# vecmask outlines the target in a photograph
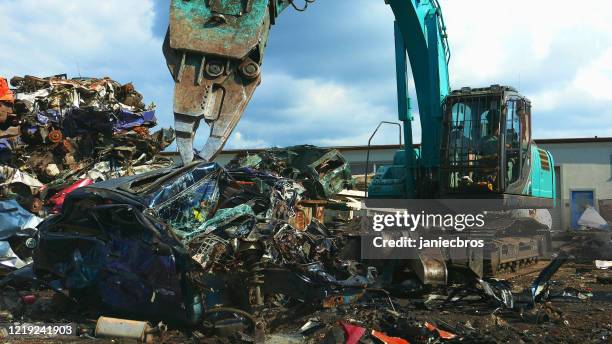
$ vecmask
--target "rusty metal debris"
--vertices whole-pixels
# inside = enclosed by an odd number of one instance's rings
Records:
[[[331,237],[326,227],[315,218],[310,218],[303,229],[294,228],[289,224],[301,199],[302,188],[299,184],[276,175],[246,169],[226,170],[213,163],[198,162],[179,168],[167,168],[139,175],[119,178],[79,188],[68,194],[60,214],[40,224],[32,269],[39,276],[57,276],[57,283],[74,295],[87,294],[78,300],[84,303],[91,301],[115,312],[132,312],[149,317],[154,316],[194,325],[201,322],[207,311],[215,305],[228,303],[231,295],[239,292],[222,281],[247,279],[247,286],[243,291],[243,301],[237,303],[243,310],[263,305],[266,295],[281,293],[287,296],[321,304],[330,294],[345,295],[342,290],[366,287],[374,282],[375,271],[350,260],[339,261],[334,258],[341,237]],[[293,279],[293,285],[280,280]],[[110,287],[119,283],[123,288]],[[218,288],[211,287],[217,283],[222,283]],[[236,300],[229,304],[236,307]]]
[[[354,185],[349,165],[347,161],[338,150],[322,148],[306,145],[283,148],[275,148],[251,154],[247,153],[238,156],[228,164],[228,168],[252,168],[277,174],[300,182],[305,188],[310,198],[315,199],[329,199],[336,194],[346,189],[352,189]]]
[[[155,328],[148,323],[143,321],[137,321],[100,316],[97,321],[94,333],[96,337],[105,338],[125,338],[134,339],[144,343],[153,343],[156,336],[158,333],[165,331],[166,327],[163,323],[159,323]]]
[[[21,267],[30,262],[35,240],[36,227],[44,218],[61,210],[66,195],[77,188],[120,175],[129,175],[171,164],[170,160],[158,160],[157,154],[174,140],[173,129],[163,129],[150,135],[148,130],[156,124],[154,103],[145,107],[141,96],[131,84],[122,85],[109,78],[82,78],[68,79],[65,74],[44,78],[31,76],[14,77],[10,80],[11,88],[5,78],[0,77],[0,238],[2,272]]]
[[[10,111],[2,129],[11,130],[19,135],[2,138],[2,163],[26,171],[46,184],[61,179],[75,181],[80,173],[89,169],[93,164],[103,161],[112,161],[115,165],[123,167],[139,159],[148,160],[172,141],[173,137],[172,132],[162,131],[152,134],[148,134],[148,129],[156,125],[155,104],[145,106],[140,95],[131,84],[122,85],[108,78],[97,79],[85,78],[69,79],[64,75],[45,78],[29,76],[12,78],[14,100],[10,105]]]

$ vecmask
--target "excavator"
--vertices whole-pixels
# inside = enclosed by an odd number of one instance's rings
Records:
[[[398,118],[402,123],[404,147],[395,153],[393,163],[379,168],[370,183],[367,193],[369,199],[492,199],[511,209],[540,209],[553,207],[555,200],[555,177],[552,153],[538,147],[531,138],[531,102],[514,88],[498,85],[482,88],[465,87],[451,91],[449,79],[450,49],[443,15],[438,0],[384,0],[395,16],[394,26],[397,84]],[[210,161],[220,152],[261,81],[261,66],[271,27],[282,12],[290,7],[302,11],[316,0],[265,0],[171,0],[169,26],[162,50],[175,83],[173,107],[178,150],[184,165],[197,158]],[[537,259],[538,245],[525,238],[512,237],[501,240],[484,258],[494,262],[491,271]],[[408,91],[408,63],[410,66],[416,91],[422,136],[420,147],[413,150],[411,104]],[[202,119],[210,128],[210,134],[203,148],[196,155],[193,145],[194,137]]]

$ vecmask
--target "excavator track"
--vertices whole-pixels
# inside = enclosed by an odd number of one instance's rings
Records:
[[[544,235],[535,235],[533,236],[504,237],[493,240],[491,247],[485,254],[483,262],[483,275],[487,277],[498,277],[502,275],[517,273],[538,263],[538,261],[546,255],[548,246],[547,237]]]

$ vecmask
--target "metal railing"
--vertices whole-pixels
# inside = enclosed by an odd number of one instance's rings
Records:
[[[380,128],[384,124],[394,125],[398,126],[399,132],[399,144],[398,148],[401,149],[402,147],[402,125],[398,122],[381,121],[376,128],[368,140],[368,144],[366,160],[365,177],[365,193],[366,199],[368,196],[368,185],[369,165],[371,142],[372,140]]]

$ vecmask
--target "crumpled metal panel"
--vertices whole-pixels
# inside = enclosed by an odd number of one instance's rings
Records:
[[[226,235],[231,238],[244,237],[249,234],[256,222],[255,214],[250,206],[246,204],[242,204],[232,208],[219,209],[212,218],[206,221],[199,226],[188,233],[185,239],[188,240],[199,234],[210,234],[211,232],[223,229]]]
[[[291,178],[302,184],[311,199],[328,199],[344,189],[351,189],[354,185],[349,163],[346,159],[338,150],[314,147],[309,145],[301,145],[291,147],[270,149],[253,155],[249,154],[237,157],[228,164],[228,168],[248,167],[268,171],[287,178]]]
[[[43,185],[42,183],[33,177],[26,173],[15,168],[8,166],[0,166],[0,186],[6,186],[10,184],[17,183],[22,183],[28,186],[33,189],[40,189]]]
[[[18,257],[12,249],[9,242],[5,241],[0,241],[0,265],[5,266],[10,268],[14,268],[18,269],[23,267],[23,266],[27,265],[27,262]]]
[[[52,206],[51,213],[57,213],[60,211],[64,201],[67,195],[71,192],[75,190],[80,187],[86,186],[94,183],[94,179],[85,178],[87,179],[82,179],[74,183],[68,187],[58,192],[47,200],[47,205]]]
[[[28,228],[36,228],[38,224],[43,220],[24,209],[17,201],[13,199],[14,200],[0,201],[0,239],[5,239],[11,236],[20,230]]]
[[[141,126],[154,127],[156,124],[155,110],[144,111],[140,113],[122,109],[114,111],[105,110],[101,111],[93,111],[90,109],[74,108],[68,110],[63,121],[63,133],[68,137],[74,137],[89,133],[101,132],[109,136],[115,133]]]
[[[167,222],[176,233],[190,232],[202,224],[216,208],[219,196],[219,181],[225,172],[217,163],[206,163],[201,161],[179,168],[164,168],[135,176],[129,176],[106,181],[90,185],[91,189],[111,190],[120,192],[144,208],[148,208],[161,220]]]
[[[35,229],[43,219],[34,215],[23,208],[19,204],[16,200],[0,201],[0,265],[12,268],[21,268],[27,264],[27,259],[23,260],[14,252],[8,240],[17,235],[27,233],[23,230],[30,229]]]
[[[218,164],[214,163],[207,163],[200,162],[189,165],[185,168],[175,170],[171,173],[166,173],[162,180],[158,182],[152,183],[143,196],[148,207],[155,208],[159,211],[165,207],[169,202],[173,202],[180,198],[183,193],[191,191],[207,181],[218,177],[222,170]],[[211,190],[209,190],[205,193],[210,194]]]
[[[181,193],[155,207],[159,217],[171,224],[175,233],[184,232],[190,232],[194,230],[215,210],[219,196],[219,191],[218,178],[220,175],[219,170],[211,170],[211,167],[206,170],[213,172],[204,178],[198,180],[194,178],[194,173],[187,173],[183,176],[170,184],[164,186],[165,191],[177,190]],[[158,201],[161,199],[157,198],[154,200]],[[197,169],[191,172],[197,172]]]

